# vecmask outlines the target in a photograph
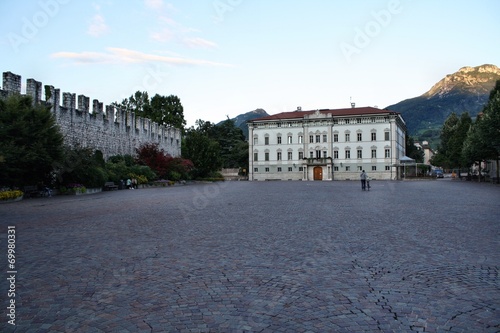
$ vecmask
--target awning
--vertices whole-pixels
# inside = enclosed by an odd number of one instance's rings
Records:
[[[400,158],[400,163],[403,164],[414,164],[415,162],[415,160],[409,157],[405,156],[404,156]]]

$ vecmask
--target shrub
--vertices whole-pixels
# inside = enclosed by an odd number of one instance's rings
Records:
[[[5,191],[0,191],[0,200],[10,200],[15,199],[19,197],[23,196],[23,192],[19,190],[3,190]]]
[[[180,173],[175,171],[171,171],[168,178],[173,181],[179,181],[181,179],[181,175]]]
[[[86,193],[86,188],[84,185],[76,183],[72,183],[65,186],[61,186],[59,190],[61,194],[67,194],[82,193]]]
[[[108,179],[108,174],[106,169],[102,167],[103,162],[102,155],[99,151],[94,152],[91,148],[71,147],[65,147],[64,159],[63,163],[56,168],[56,175],[60,184],[75,183],[80,184],[84,184],[89,187],[101,187]]]
[[[148,179],[147,177],[143,175],[138,175],[133,173],[129,173],[131,174],[128,174],[128,178],[133,179],[135,178],[137,180],[137,184],[146,184],[148,183]]]

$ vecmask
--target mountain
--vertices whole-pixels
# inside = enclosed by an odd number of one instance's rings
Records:
[[[453,112],[459,115],[464,112],[468,112],[471,117],[475,117],[481,111],[488,100],[490,92],[493,88],[497,80],[500,80],[500,68],[494,65],[485,64],[477,67],[464,67],[452,74],[447,75],[437,83],[428,91],[420,96],[402,101],[396,104],[386,107],[386,109],[396,111],[401,113],[407,125],[408,131],[410,135],[415,137],[419,140],[426,140],[432,143],[439,139],[440,130],[447,117]]]
[[[258,109],[242,114],[239,115],[234,118],[230,119],[235,122],[235,126],[241,128],[244,134],[246,139],[248,139],[248,127],[246,123],[247,121],[270,115],[263,109]],[[216,125],[218,125],[223,122],[221,122]]]

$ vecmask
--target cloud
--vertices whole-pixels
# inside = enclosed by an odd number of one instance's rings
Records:
[[[178,57],[173,57],[154,54],[148,54],[133,50],[121,48],[107,48],[108,52],[104,53],[94,52],[82,52],[78,53],[74,52],[58,52],[51,55],[52,58],[61,59],[67,59],[72,61],[77,64],[104,64],[123,63],[127,64],[134,63],[150,63],[154,62],[159,63],[165,63],[177,66],[187,65],[208,66],[232,67],[232,65],[200,59],[193,59]]]
[[[163,7],[163,0],[145,0],[144,2],[146,6],[147,7],[153,9],[159,9]]]
[[[166,42],[171,40],[174,36],[173,32],[169,29],[167,28],[165,28],[158,32],[151,33],[150,37],[154,40],[160,42]]]
[[[201,32],[199,30],[191,27],[187,27],[172,18],[172,13],[177,12],[176,8],[169,3],[164,5],[163,0],[144,0],[146,6],[150,9],[154,10],[154,14],[159,26],[157,31],[150,33],[150,38],[155,41],[163,43],[173,41],[177,42],[192,49],[197,48],[213,48],[217,47],[217,44],[211,41],[198,37],[190,37],[190,35]]]
[[[100,14],[96,14],[92,19],[88,28],[87,33],[92,36],[95,37],[99,37],[108,32],[110,28],[106,25],[104,17]]]
[[[198,47],[205,48],[213,48],[217,47],[217,44],[213,42],[201,38],[195,37],[197,38],[187,38],[183,40],[183,43],[188,46],[192,48],[200,48]]]

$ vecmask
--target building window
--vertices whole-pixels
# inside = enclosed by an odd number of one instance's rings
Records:
[[[376,141],[376,133],[371,133],[371,141]]]
[[[299,160],[303,159],[304,157],[304,153],[303,152],[299,152]]]
[[[356,121],[358,124],[362,122],[361,118],[356,118]]]
[[[350,135],[351,134],[347,133],[345,135],[345,141],[348,142],[350,141]]]
[[[349,119],[345,119],[345,124],[349,124],[350,122],[350,120]]]
[[[346,150],[345,153],[345,157],[346,159],[350,159],[350,150]]]
[[[288,144],[292,144],[292,136],[288,136]]]
[[[269,154],[267,151],[265,154],[265,161],[269,161]]]
[[[314,143],[314,137],[315,136],[311,135],[309,137],[309,143]]]
[[[334,166],[334,171],[338,171],[339,170],[338,166]]]
[[[254,168],[254,172],[258,172],[258,168],[256,168],[258,167]]]
[[[321,158],[321,151],[320,150],[316,150],[316,157],[317,159]]]
[[[280,168],[279,166],[277,169],[277,172],[281,172],[282,170],[281,166]]]
[[[357,141],[362,141],[362,133],[357,133]]]
[[[377,170],[376,166],[372,166],[371,170],[372,168],[372,171],[376,171]]]
[[[266,167],[265,170],[265,172],[269,172],[269,167]]]
[[[299,135],[298,140],[298,141],[301,145],[303,142],[303,136],[301,135]]]
[[[358,171],[362,171],[362,166],[359,166],[357,167]]]
[[[314,154],[313,151],[310,151],[310,158],[314,158]]]
[[[350,166],[346,166],[345,169],[346,171],[350,171]]]
[[[316,135],[316,143],[320,143],[320,135]]]
[[[269,137],[265,137],[265,145],[269,145]]]
[[[256,152],[254,152],[254,161],[258,161],[258,153]]]
[[[390,158],[390,149],[385,149],[385,158]]]
[[[377,158],[376,149],[372,149],[371,152],[371,157],[373,158]]]
[[[357,157],[358,159],[362,159],[362,151],[363,150],[359,149],[357,151]]]
[[[277,144],[281,144],[282,143],[282,139],[281,136],[278,136],[277,139]]]
[[[338,156],[338,152],[336,149],[334,152],[334,159],[338,159],[339,157]]]
[[[390,171],[390,166],[385,166],[385,170],[388,171]]]
[[[299,167],[299,171],[303,171],[303,167]]]
[[[385,137],[385,141],[389,141],[390,139],[390,132],[387,131],[384,133]]]
[[[288,167],[288,172],[292,172],[292,167]]]
[[[282,160],[282,153],[281,152],[277,152],[277,159],[278,161]]]
[[[327,151],[323,151],[323,158],[327,158]]]
[[[256,145],[258,144],[258,139],[256,136],[253,140],[253,144]]]
[[[338,134],[334,134],[333,136],[333,140],[334,142],[338,142]]]
[[[287,156],[288,154],[287,158],[288,156],[288,160],[292,160],[293,159],[292,156],[292,152],[288,152]]]
[[[326,143],[327,141],[327,135],[325,134],[323,134],[323,142]]]

